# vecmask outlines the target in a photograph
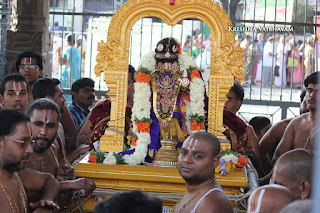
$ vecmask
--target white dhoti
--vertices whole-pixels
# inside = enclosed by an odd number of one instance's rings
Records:
[[[257,70],[255,80],[257,81],[261,81],[261,77],[262,65],[262,61],[259,60],[259,63],[257,65]]]

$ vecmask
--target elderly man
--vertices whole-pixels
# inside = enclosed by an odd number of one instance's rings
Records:
[[[20,74],[25,77],[29,85],[28,92],[29,90],[29,99],[30,103],[33,102],[32,89],[33,84],[40,78],[43,76],[43,60],[41,55],[35,52],[29,51],[25,51],[18,56],[16,63],[16,68],[19,73]]]
[[[50,209],[58,207],[53,201],[58,193],[59,184],[52,175],[45,173],[39,173],[33,170],[25,169],[26,164],[31,153],[33,144],[31,128],[29,120],[23,113],[13,110],[5,110],[0,112],[0,200],[1,212],[11,213],[18,212],[24,213],[28,212],[29,206],[35,210],[34,212],[44,212],[46,208]],[[32,190],[42,192],[42,196],[38,202],[28,204],[25,195],[25,190]]]
[[[94,87],[94,83],[95,83],[92,79],[88,78],[80,78],[75,81],[72,85],[71,91],[72,99],[72,103],[68,106],[69,109],[76,127],[79,127],[86,118],[90,111],[89,108],[92,104],[95,98]]]
[[[59,126],[60,112],[56,104],[48,99],[42,98],[44,99],[39,99],[33,102],[28,110],[27,114],[30,118],[33,135],[35,142],[33,149],[34,152],[30,155],[30,159],[27,165],[27,167],[37,171],[50,173],[56,177],[56,179],[60,181],[60,191],[71,190],[79,190],[84,189],[88,195],[95,189],[95,185],[93,181],[89,179],[83,178],[73,180],[73,169],[65,165],[64,159],[58,145],[54,142]],[[36,200],[39,193],[30,192],[27,192],[28,200]]]
[[[272,185],[268,185],[260,187],[257,189],[250,195],[248,203],[248,208],[247,213],[256,213],[260,212],[267,213],[278,213],[287,205],[295,200],[293,195],[286,187],[279,185],[274,184]]]
[[[294,195],[296,199],[305,199],[310,198],[311,194],[312,177],[313,165],[313,158],[312,154],[308,151],[304,149],[296,149],[289,151],[282,155],[277,161],[273,169],[272,180],[274,183],[282,185],[288,188]]]
[[[0,84],[0,101],[3,106],[4,111],[5,110],[16,110],[25,113],[28,103],[28,84],[25,78],[22,76],[18,74],[9,74],[3,78]]]
[[[286,128],[285,132],[281,140],[276,149],[273,159],[273,163],[283,154],[288,151],[297,148],[304,148],[312,152],[314,151],[315,143],[315,139],[314,135],[319,126],[317,120],[317,99],[319,87],[319,78],[320,72],[315,72],[309,76],[304,80],[304,84],[306,88],[306,101],[309,112],[303,114],[293,119]]]
[[[206,132],[197,132],[188,137],[183,144],[179,155],[178,164],[179,173],[186,182],[187,189],[187,193],[183,196],[174,209],[174,213],[181,212],[225,212],[223,213],[234,212],[226,194],[222,190],[220,184],[216,181],[215,174],[215,169],[219,164],[220,159],[218,155],[220,148],[220,141],[213,135]]]

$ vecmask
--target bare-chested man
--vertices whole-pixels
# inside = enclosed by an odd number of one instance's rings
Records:
[[[313,157],[311,153],[307,150],[299,148],[300,149],[295,149],[287,152],[280,157],[275,164],[273,169],[272,180],[274,183],[282,185],[286,187],[292,192],[296,199],[306,199],[311,197],[311,191],[313,167]]]
[[[30,118],[33,135],[35,142],[33,149],[34,152],[30,155],[30,159],[27,165],[27,167],[38,171],[50,173],[56,177],[56,179],[60,181],[60,191],[71,190],[79,190],[84,189],[87,195],[91,193],[95,188],[94,182],[90,179],[83,178],[72,180],[73,176],[73,170],[65,166],[59,166],[64,164],[63,157],[59,153],[58,147],[53,142],[56,136],[59,124],[60,112],[56,104],[48,99],[42,98],[44,99],[39,99],[33,102],[28,110],[27,114]],[[37,199],[40,193],[35,194],[31,192],[27,192],[28,198],[31,200]]]
[[[62,115],[64,113],[65,109],[65,102],[66,100],[63,95],[63,91],[60,87],[60,82],[58,79],[52,78],[40,78],[34,85],[32,93],[33,93],[34,99],[35,100],[39,99],[40,98],[46,98],[51,100],[57,104]],[[90,146],[84,145],[73,151],[74,150],[70,148],[68,151],[72,154],[69,154],[68,159],[71,163],[81,155],[87,152]],[[75,145],[71,144],[70,143],[70,139],[67,144],[65,144],[64,133],[64,127],[62,127],[63,124],[59,126],[59,128],[57,138],[58,142],[61,142],[62,150],[69,147],[73,147]],[[70,115],[70,117],[71,121],[74,126],[74,123],[71,117]]]
[[[292,193],[285,187],[280,185],[272,184],[273,185],[268,185],[260,187],[253,192],[249,197],[247,213],[278,213],[287,205],[295,200],[295,199]]]
[[[297,148],[304,148],[312,152],[314,151],[315,140],[312,140],[312,136],[318,128],[317,121],[317,98],[319,87],[319,78],[320,72],[315,72],[309,76],[304,80],[304,84],[306,88],[306,101],[309,112],[305,113],[300,116],[295,118],[290,122],[285,131],[284,135],[276,149],[272,162],[275,163],[278,158],[283,154],[288,151]]]
[[[63,95],[63,90],[59,87],[60,82],[58,79],[52,78],[39,78],[34,84],[33,89],[32,87],[32,92],[34,100],[41,98],[47,98],[55,102],[59,107],[61,114],[61,123],[63,127],[66,132],[68,140],[67,147],[66,147],[70,153],[75,150],[74,149],[74,143],[75,139],[71,140],[77,136],[75,136],[76,128],[72,118],[71,114],[68,108],[65,104],[66,100]]]
[[[215,178],[215,169],[219,164],[220,159],[218,155],[220,148],[220,141],[213,135],[206,132],[197,132],[188,137],[184,142],[179,154],[178,165],[180,174],[186,182],[187,192],[178,203],[174,209],[174,213],[181,212],[189,213],[202,212],[217,212],[232,213],[233,211],[227,196],[222,190],[220,185]]]
[[[264,170],[267,174],[271,171],[272,167],[272,165],[271,161],[274,154],[276,148],[282,138],[286,128],[291,120],[293,120],[293,118],[289,118],[281,121],[273,125],[266,133],[262,138],[259,143],[259,147],[261,159],[263,166]],[[309,111],[307,107],[306,100],[306,91],[303,91],[300,96],[300,115]]]
[[[4,111],[5,110],[16,110],[25,113],[28,103],[28,84],[25,78],[22,76],[18,74],[9,74],[2,79],[0,85],[0,101],[3,106]]]
[[[0,112],[0,208],[0,212],[11,213],[27,213],[30,205],[34,211],[32,212],[52,212],[49,210],[58,207],[53,201],[58,193],[59,184],[52,175],[45,173],[39,173],[33,170],[25,169],[25,166],[32,151],[33,142],[32,137],[31,126],[28,118],[23,113],[13,110],[5,110]],[[28,203],[28,202],[25,196],[25,190],[32,190],[42,192],[41,200],[35,203]]]

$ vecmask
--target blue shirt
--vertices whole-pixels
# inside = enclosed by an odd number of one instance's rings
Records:
[[[259,42],[257,46],[258,52],[258,54],[262,54],[263,52],[263,41],[259,40]],[[259,60],[261,61],[262,60],[262,56],[259,56]]]
[[[88,111],[85,111],[75,103],[73,101],[68,107],[69,110],[71,114],[73,120],[75,124],[76,128],[79,127],[86,118],[89,113],[89,109]]]
[[[71,84],[76,80],[80,78],[81,69],[80,71],[81,63],[81,55],[80,51],[76,48],[72,46],[68,46],[63,56],[65,58],[67,58],[67,62],[63,67],[61,77],[61,84],[62,88],[71,88],[70,85],[70,76],[71,78]]]

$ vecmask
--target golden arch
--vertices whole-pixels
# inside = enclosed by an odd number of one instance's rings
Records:
[[[98,76],[104,71],[104,79],[108,86],[111,92],[108,94],[112,100],[111,115],[110,119],[114,121],[114,126],[118,129],[122,131],[125,124],[124,118],[125,114],[127,83],[130,41],[130,35],[133,25],[140,19],[146,17],[157,17],[162,19],[169,25],[174,25],[183,20],[189,18],[199,19],[207,24],[210,29],[212,37],[211,44],[211,61],[209,85],[209,104],[208,115],[209,119],[208,123],[209,129],[207,130],[220,138],[224,138],[223,131],[223,106],[226,100],[225,96],[233,84],[234,77],[241,81],[243,78],[243,50],[234,44],[234,32],[230,31],[231,22],[228,16],[222,8],[211,0],[176,0],[174,5],[170,5],[169,0],[130,0],[118,10],[113,17],[109,27],[107,43],[101,41],[98,45],[97,65],[94,70]],[[119,141],[119,145],[122,149],[123,135],[115,132],[106,132],[104,139],[111,141]],[[122,151],[116,149],[113,151]]]

